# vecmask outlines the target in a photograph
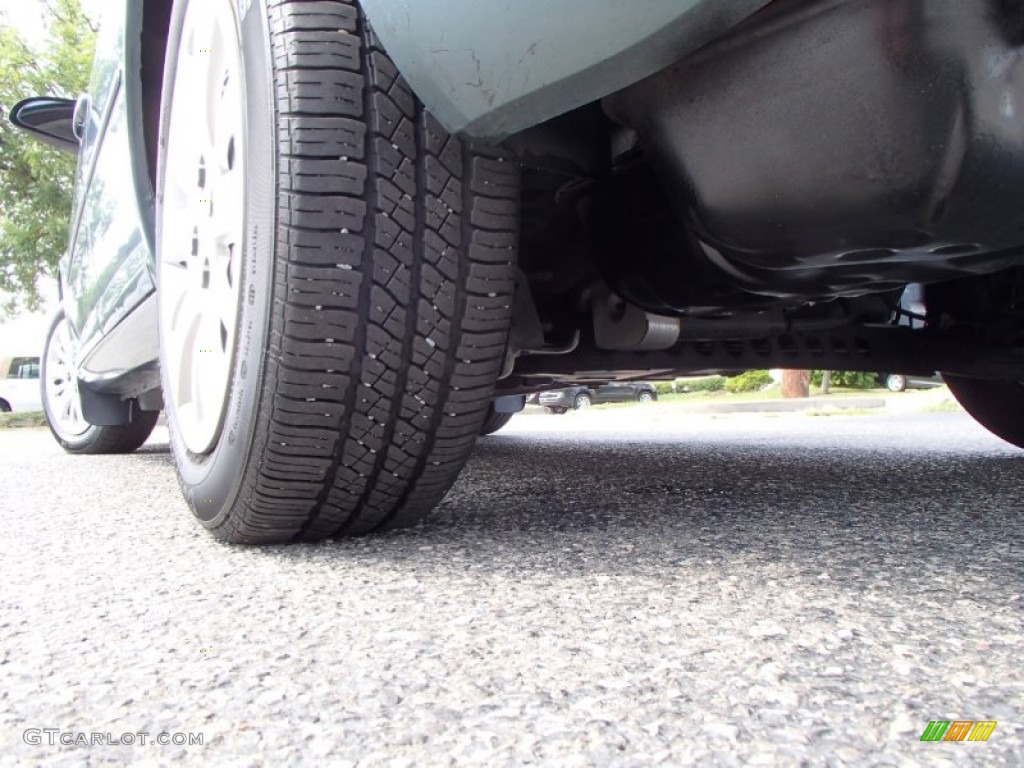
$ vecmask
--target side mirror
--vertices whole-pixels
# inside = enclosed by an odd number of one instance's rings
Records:
[[[10,120],[13,125],[31,135],[36,139],[48,145],[73,154],[78,154],[80,144],[74,123],[77,102],[68,99],[49,97],[33,97],[22,101],[15,105],[10,113]]]

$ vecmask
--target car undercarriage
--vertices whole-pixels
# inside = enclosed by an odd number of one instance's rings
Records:
[[[503,392],[527,391],[556,382],[641,378],[759,367],[935,371],[985,378],[1024,376],[1018,338],[1024,326],[1016,308],[1021,286],[1024,228],[1015,204],[1024,188],[1024,139],[1016,112],[1020,66],[1015,53],[1024,27],[1020,8],[1010,3],[812,2],[775,2],[721,41],[621,92],[517,136],[506,143],[524,164],[520,269],[531,300],[516,299],[511,372],[498,385]],[[926,284],[927,314],[911,324],[900,301],[907,284]]]

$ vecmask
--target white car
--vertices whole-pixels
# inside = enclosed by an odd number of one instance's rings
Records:
[[[38,356],[18,356],[0,357],[0,412],[42,411],[40,383],[40,361]]]

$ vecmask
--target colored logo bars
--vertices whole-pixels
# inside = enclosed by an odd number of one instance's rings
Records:
[[[930,721],[920,739],[922,741],[987,741],[997,725],[997,721]]]

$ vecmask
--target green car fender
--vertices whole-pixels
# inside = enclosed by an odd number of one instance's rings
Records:
[[[419,97],[449,131],[493,141],[597,100],[648,76],[701,47],[764,6],[769,0],[643,0],[636,2],[608,0],[363,0],[362,5],[377,35]]]

